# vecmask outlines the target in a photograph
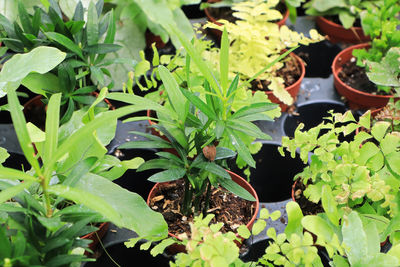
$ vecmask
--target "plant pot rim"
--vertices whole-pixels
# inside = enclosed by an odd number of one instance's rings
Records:
[[[246,225],[246,226],[250,231],[251,229],[253,224],[258,215],[259,211],[259,199],[255,190],[245,179],[238,175],[228,170],[226,170],[230,175],[232,179],[236,179],[242,182],[248,188],[243,188],[245,189],[257,200],[252,204],[256,206],[255,207],[254,213],[250,220]],[[148,195],[146,202],[149,207],[149,205],[150,201],[154,191],[162,184],[167,183],[171,183],[169,182],[165,182],[163,183],[156,183],[152,188]],[[178,239],[176,240],[181,240],[179,237],[169,232],[168,233],[169,236]],[[237,232],[235,236],[238,236]]]
[[[353,102],[359,106],[364,106],[366,107],[371,106],[367,102],[373,101],[370,99],[374,99],[380,102],[384,102],[384,104],[371,104],[373,108],[378,108],[385,105],[389,99],[395,97],[392,95],[376,95],[365,92],[360,91],[353,88],[349,86],[340,79],[338,75],[342,69],[342,65],[348,61],[343,62],[342,58],[346,56],[350,53],[355,49],[361,49],[370,47],[370,43],[363,43],[361,44],[353,45],[341,51],[335,58],[333,62],[331,67],[334,78],[334,84],[336,89],[340,94],[344,96],[351,102]],[[362,99],[363,100],[357,99],[356,101],[352,101],[352,99],[348,99],[347,95],[354,95],[355,98],[368,98],[368,100]]]
[[[222,26],[222,24],[218,22],[217,23],[217,19],[211,15],[209,9],[211,8],[206,8],[205,7],[204,12],[209,20],[210,21],[215,24],[219,26]],[[285,25],[287,18],[288,20],[289,15],[289,11],[286,7],[286,10],[284,14],[282,14],[282,19],[275,23],[277,24],[280,26],[281,26]],[[222,0],[207,0],[207,3],[214,3],[219,2]]]
[[[354,26],[347,29],[342,26],[342,25],[332,21],[328,19],[323,16],[316,16],[316,23],[322,31],[333,39],[332,42],[336,42],[340,41],[350,43],[360,43],[370,41],[370,37],[365,35],[363,31],[362,27]]]

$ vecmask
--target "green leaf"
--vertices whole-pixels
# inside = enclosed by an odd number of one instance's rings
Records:
[[[7,151],[7,150],[1,147],[0,148],[0,164],[4,163],[6,160],[10,155]]]
[[[83,49],[83,51],[92,54],[105,54],[118,51],[118,50],[122,48],[123,47],[117,44],[113,44],[99,43],[100,44],[96,44],[88,46]]]
[[[47,174],[50,175],[53,170],[52,169],[53,166],[47,165],[48,159],[53,157],[58,145],[58,135],[59,117],[59,113],[61,97],[61,93],[51,95],[46,113],[47,114],[46,119],[46,139],[44,145],[44,152],[42,158],[46,168],[45,175]]]
[[[222,90],[224,94],[227,92],[228,88],[228,84],[229,66],[229,47],[230,45],[228,35],[226,28],[224,28],[222,35],[221,41],[220,58],[220,70],[221,84]]]
[[[3,203],[10,200],[10,199],[14,197],[24,190],[30,187],[33,183],[32,181],[26,181],[26,182],[18,184],[18,185],[10,187],[4,190],[0,191],[0,203]],[[1,172],[1,168],[0,170]]]
[[[228,172],[220,166],[212,162],[203,162],[195,166],[201,169],[203,169],[216,175],[219,177],[221,177],[227,179],[231,179],[231,178]]]
[[[255,168],[255,162],[251,155],[249,150],[244,143],[234,132],[234,131],[228,128],[227,129],[229,138],[232,144],[236,149],[238,153],[247,164],[251,167]]]
[[[7,258],[11,258],[12,246],[6,232],[6,227],[0,227],[0,258],[2,259]]]
[[[236,152],[233,151],[233,150],[223,147],[217,147],[216,150],[216,155],[215,160],[225,159],[228,158],[232,158],[236,156]]]
[[[165,88],[170,103],[178,115],[178,116],[181,121],[183,124],[186,120],[187,115],[188,111],[188,105],[187,101],[179,88],[179,87],[176,81],[172,75],[167,68],[161,65],[158,67],[158,71]]]
[[[42,46],[36,48],[25,54],[17,54],[15,55],[3,65],[0,75],[0,83],[5,82],[18,82],[23,79],[32,72],[37,72],[41,74],[48,72],[55,67],[64,60],[66,54],[55,48]]]
[[[348,29],[353,26],[356,19],[356,16],[352,14],[348,11],[347,10],[343,10],[337,15],[339,15],[339,19],[342,25],[345,29]]]
[[[58,43],[77,55],[83,60],[85,61],[85,59],[83,56],[81,48],[72,41],[67,37],[61,34],[54,32],[46,32],[45,35],[50,39]]]
[[[223,187],[231,192],[236,195],[244,199],[251,201],[256,201],[255,197],[253,196],[245,189],[232,180],[230,179],[220,178],[218,177],[217,179],[219,184]]]
[[[372,126],[371,131],[372,136],[378,141],[380,142],[386,134],[387,130],[391,125],[389,122],[385,121],[378,121]]]
[[[363,226],[361,220],[356,212],[352,211],[348,216],[347,220],[345,220],[342,224],[343,243],[347,246],[346,253],[348,257],[350,264],[354,264],[362,262],[366,258],[368,257],[368,253],[367,249],[368,247],[367,240],[367,236],[364,230],[363,231]]]
[[[160,172],[153,175],[148,178],[149,181],[154,182],[165,182],[177,180],[183,177],[186,173],[186,169],[172,167],[172,168],[165,171]]]
[[[271,136],[263,132],[254,124],[250,122],[237,119],[229,119],[227,122],[227,127],[234,130],[242,132],[247,135],[257,138],[267,140],[271,140]]]
[[[31,20],[25,7],[22,2],[23,1],[18,1],[18,13],[22,27],[23,27],[25,33],[35,34]]]
[[[118,147],[121,149],[129,149],[148,148],[159,148],[157,149],[164,148],[172,148],[172,145],[164,140],[159,140],[161,141],[135,141],[127,142]]]
[[[328,185],[323,185],[321,199],[322,205],[327,216],[331,223],[337,226],[339,226],[339,221],[341,218],[338,211],[338,204],[335,199],[332,193],[331,187]]]
[[[192,93],[187,90],[183,89],[181,89],[181,91],[190,102],[195,106],[209,118],[209,119],[216,120],[218,119],[217,116],[211,108],[198,97]]]
[[[99,33],[98,20],[98,16],[95,4],[91,1],[88,8],[87,19],[87,24],[86,28],[87,32],[87,42],[89,46],[94,45],[98,43]]]
[[[169,169],[171,166],[171,161],[167,159],[163,159],[155,159],[149,160],[143,163],[137,170],[137,172],[146,171],[146,170],[155,169]],[[174,164],[172,163],[172,165],[176,165]]]
[[[290,238],[292,234],[296,234],[300,236],[303,232],[303,228],[301,224],[301,221],[303,217],[303,213],[302,213],[301,209],[297,203],[293,201],[291,201],[286,204],[286,210],[288,217],[288,223],[284,231],[286,235]]]
[[[43,74],[37,73],[31,73],[22,80],[21,84],[28,88],[31,91],[37,94],[46,95],[46,91],[54,92],[58,91],[60,87],[59,80],[57,76],[53,74],[48,72]]]
[[[263,112],[275,109],[278,105],[277,104],[269,103],[254,103],[240,109],[234,113],[231,117],[236,119]]]

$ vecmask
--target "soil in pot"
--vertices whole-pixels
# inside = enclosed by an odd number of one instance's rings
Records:
[[[253,155],[256,165],[255,169],[251,168],[250,183],[256,191],[259,198],[260,202],[279,202],[290,198],[293,181],[293,177],[304,169],[305,165],[297,154],[295,158],[291,158],[288,152],[285,153],[285,158],[281,156],[278,150],[279,144],[269,143],[264,143],[261,149],[257,154]],[[233,169],[233,172],[240,174],[240,170]]]
[[[283,126],[284,134],[290,137],[294,137],[294,133],[299,124],[303,122],[304,126],[303,131],[308,130],[316,126],[324,121],[324,117],[329,116],[328,111],[332,110],[336,112],[344,113],[347,109],[343,103],[336,102],[330,101],[332,102],[313,102],[298,106],[297,110],[292,114],[288,115],[284,120]]]
[[[149,251],[145,250],[140,250],[140,245],[139,244],[132,248],[128,248],[122,243],[117,243],[117,244],[110,246],[106,248],[107,253],[103,251],[100,257],[94,262],[88,262],[83,265],[85,267],[98,267],[117,266],[115,262],[124,267],[129,266],[135,266],[135,262],[139,266],[157,266],[169,266],[169,259],[163,255],[159,255],[156,257],[152,256]]]
[[[182,179],[172,182],[160,184],[160,185],[154,195],[150,198],[149,206],[154,210],[161,213],[168,224],[169,232],[176,236],[185,233],[190,237],[190,229],[189,222],[193,220],[193,216],[188,217],[184,216],[180,213],[180,208],[182,205],[184,190],[184,183]],[[249,223],[255,211],[255,202],[245,200],[222,188],[218,188],[212,187],[208,213],[213,213],[215,216],[211,223],[221,222],[225,223],[221,230],[223,232],[235,230],[239,225],[245,225]]]
[[[305,77],[309,77],[328,78],[332,73],[331,66],[333,61],[336,56],[341,50],[341,47],[326,40],[323,41],[316,43],[312,43],[307,46],[301,46],[295,50],[295,53],[303,60],[305,64],[306,72]]]
[[[395,92],[386,93],[383,91],[379,91],[376,85],[372,82],[371,82],[366,74],[366,71],[364,67],[357,66],[355,58],[351,58],[353,59],[347,62],[342,65],[342,69],[338,75],[341,80],[346,84],[351,87],[357,90],[367,93],[377,95],[393,95]]]
[[[294,184],[293,183],[292,196],[292,200],[298,203],[304,215],[315,215],[319,213],[323,213],[324,211],[320,202],[316,203],[312,202],[305,197],[303,193],[306,188],[306,187],[300,180],[296,180]]]
[[[127,170],[124,175],[117,179],[113,181],[113,182],[130,191],[138,194],[145,199],[147,197],[148,193],[155,184],[147,180],[147,178],[156,173],[156,170],[148,170],[141,172],[137,172],[134,170]],[[157,158],[155,156],[155,151],[150,149],[125,149],[121,150],[117,149],[113,154],[121,160],[128,160],[137,157],[142,157],[146,161]]]

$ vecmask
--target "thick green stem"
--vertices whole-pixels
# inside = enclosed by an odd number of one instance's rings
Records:
[[[43,191],[43,193],[45,201],[46,215],[47,217],[51,217],[53,212],[51,207],[50,198],[49,194],[47,190],[48,185],[46,181],[47,180],[43,178],[42,180],[41,178],[41,184]]]

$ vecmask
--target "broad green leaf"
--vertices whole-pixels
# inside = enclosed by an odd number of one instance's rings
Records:
[[[46,73],[42,74],[36,73],[31,73],[23,79],[21,83],[23,85],[33,92],[37,94],[45,95],[47,90],[48,91],[52,92],[56,92],[58,91],[60,87],[59,80],[57,76],[51,73]]]
[[[303,232],[303,228],[301,224],[301,221],[303,217],[303,214],[299,206],[296,202],[292,201],[291,201],[286,204],[286,210],[288,217],[288,223],[286,227],[284,232],[289,238],[293,234],[301,235]]]
[[[246,146],[240,138],[238,138],[237,134],[232,130],[228,128],[227,129],[229,137],[229,138],[232,144],[236,149],[238,153],[247,164],[251,167],[255,168],[255,162],[250,153],[250,152]]]
[[[339,221],[341,218],[338,211],[338,204],[335,199],[332,193],[331,187],[328,185],[323,185],[321,198],[322,206],[323,207],[325,212],[331,223],[337,226],[339,226]]]
[[[331,225],[328,224],[325,220],[320,217],[316,215],[308,215],[303,218],[301,222],[304,228],[326,241],[330,241],[335,233],[334,230]]]
[[[267,140],[271,140],[271,136],[263,132],[254,124],[250,122],[237,119],[229,119],[227,122],[227,127],[234,130],[238,131],[243,132],[243,133],[256,138]]]
[[[352,211],[344,221],[342,224],[343,243],[350,249],[346,249],[346,253],[348,257],[350,264],[355,264],[363,261],[363,259],[368,257],[368,250],[367,235],[363,228],[361,220],[356,212]]]
[[[36,48],[32,50],[28,53],[22,54],[18,54],[14,55],[11,59],[6,62],[2,68],[0,75],[0,83],[5,82],[19,82],[27,76],[32,72],[36,72],[42,74],[49,72],[51,70],[64,60],[66,54],[55,48],[42,46]]]
[[[382,140],[386,133],[387,129],[391,126],[389,122],[383,121],[378,121],[372,126],[371,131],[372,136],[378,141],[380,142]]]
[[[230,179],[221,178],[217,178],[218,182],[220,185],[234,194],[244,199],[251,201],[256,201],[256,199],[245,189],[232,180]]]
[[[7,150],[1,147],[0,148],[0,164],[4,163],[6,160],[10,155],[7,151]]]

